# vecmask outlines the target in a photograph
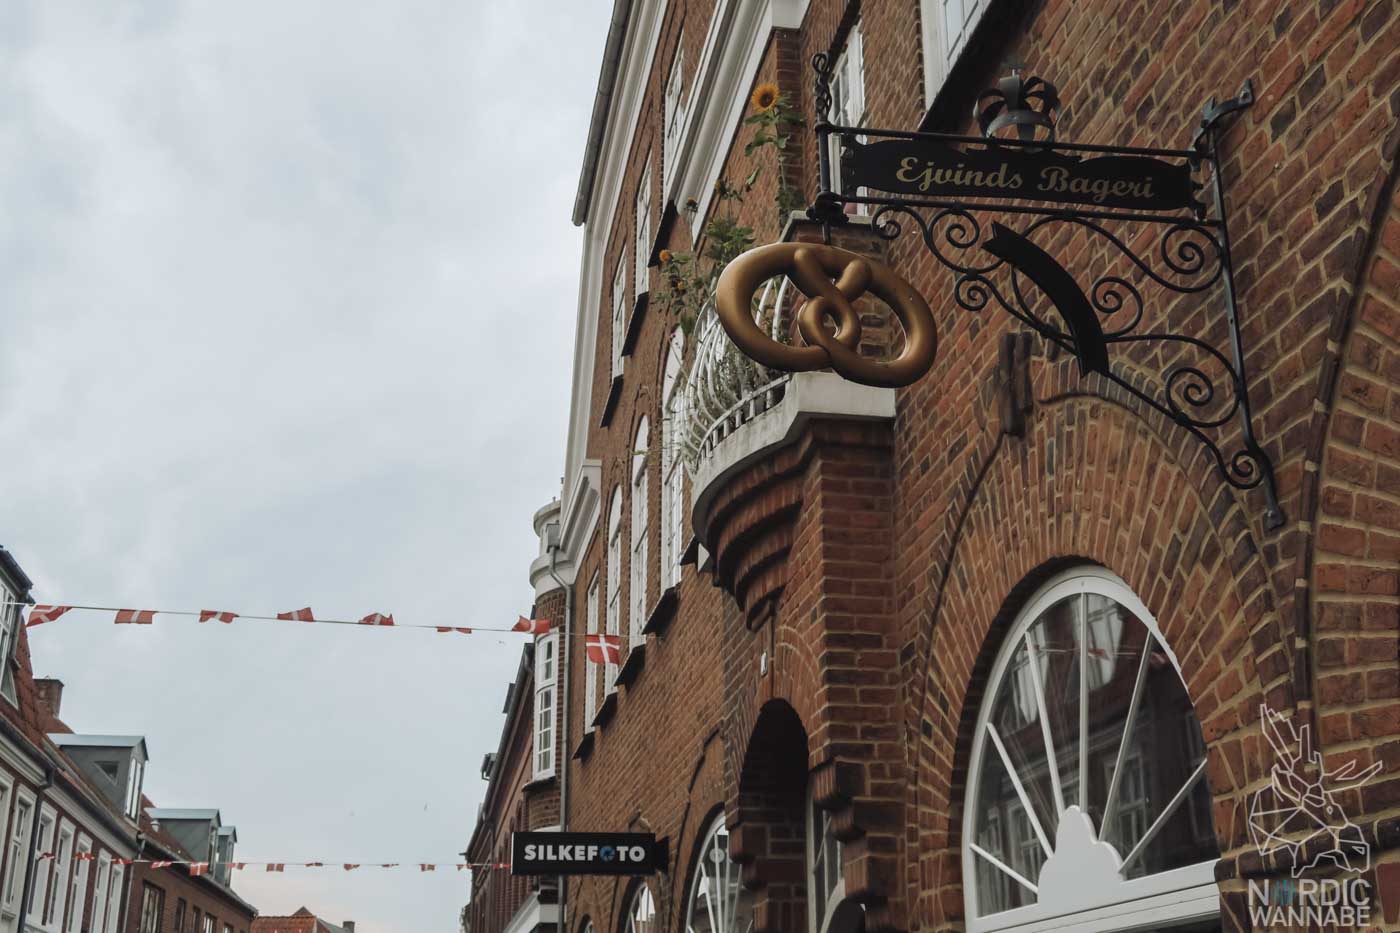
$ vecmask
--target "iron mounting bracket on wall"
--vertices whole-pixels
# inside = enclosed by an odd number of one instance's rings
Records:
[[[820,190],[807,215],[829,227],[847,222],[851,211],[870,212],[873,229],[886,240],[898,239],[907,224],[918,231],[928,252],[955,274],[952,299],[963,309],[978,313],[993,303],[1052,344],[1078,357],[1081,374],[1096,373],[1187,430],[1203,444],[1226,482],[1242,491],[1262,486],[1267,499],[1265,528],[1284,525],[1272,462],[1255,437],[1231,254],[1219,146],[1222,120],[1254,103],[1250,81],[1228,102],[1208,101],[1190,148],[1179,150],[1056,142],[1054,133],[1059,101],[1054,85],[1014,72],[978,98],[975,114],[984,135],[975,137],[832,124],[832,71],[827,55],[814,57]],[[1074,251],[1074,265],[1095,276],[1087,291],[1054,255]],[[1032,218],[1019,231],[994,220],[984,224],[988,214]],[[1207,293],[1223,288],[1223,318]],[[1163,305],[1149,326],[1143,324],[1149,304]],[[1047,305],[1058,313],[1059,322],[1046,315]]]

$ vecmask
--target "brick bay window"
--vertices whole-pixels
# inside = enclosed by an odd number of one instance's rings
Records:
[[[584,718],[585,730],[593,730],[593,724],[598,708],[598,663],[585,651]],[[601,600],[599,575],[596,571],[587,591],[586,604],[586,635],[596,635],[599,631]]]
[[[729,857],[729,835],[722,812],[714,817],[704,836],[696,859],[686,910],[686,930],[690,933],[747,933],[752,924],[752,895],[741,884],[741,867]]]
[[[647,552],[649,533],[648,498],[648,459],[649,431],[648,419],[643,415],[636,432],[632,448],[631,473],[631,549],[629,569],[629,652],[641,646],[646,641],[642,629],[646,622],[648,565]]]
[[[619,636],[621,621],[621,591],[620,586],[622,554],[622,490],[619,486],[614,490],[607,529],[608,538],[607,557],[607,604],[605,624],[607,636]],[[605,663],[604,680],[605,693],[616,692],[617,665],[610,660]]]
[[[635,258],[635,293],[639,297],[649,292],[648,269],[652,248],[652,227],[651,223],[652,203],[652,163],[649,156],[638,184],[635,209],[636,213],[635,241],[633,247]]]
[[[629,905],[625,913],[624,933],[661,933],[661,923],[650,888],[645,882],[640,882],[632,893]]]
[[[555,633],[538,637],[535,646],[534,746],[533,778],[538,781],[555,775],[555,696],[558,666],[557,661],[559,635]]]
[[[625,337],[627,318],[626,285],[626,250],[618,260],[612,285],[611,298],[611,375],[615,378],[623,373],[624,367],[623,348]]]
[[[812,933],[825,933],[830,925],[835,908],[845,896],[844,881],[842,875],[842,845],[835,836],[831,814],[815,804],[809,785],[807,812],[807,877],[810,926]]]
[[[1058,928],[1091,928],[1110,921],[1121,928],[1138,924],[1166,930],[1219,924],[1214,865],[1218,855],[1214,833],[1201,831],[1211,818],[1201,733],[1176,662],[1145,607],[1121,580],[1098,568],[1081,568],[1058,577],[1034,596],[1011,628],[992,669],[974,734],[963,829],[963,880],[969,931],[991,931],[1053,923]]]
[[[685,394],[681,375],[685,341],[683,329],[678,327],[673,330],[664,366],[662,389],[660,554],[660,586],[663,591],[680,583],[680,560],[683,549],[682,537],[684,472],[681,466],[685,426],[683,406]]]

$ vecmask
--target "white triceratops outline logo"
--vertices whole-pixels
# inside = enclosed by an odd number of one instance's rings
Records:
[[[1295,878],[1327,861],[1348,872],[1364,872],[1370,868],[1370,848],[1359,827],[1348,819],[1335,795],[1342,791],[1362,785],[1382,770],[1380,761],[1359,772],[1355,759],[1329,772],[1324,767],[1321,753],[1312,748],[1309,724],[1296,727],[1292,721],[1261,704],[1261,722],[1265,736],[1276,755],[1269,784],[1251,797],[1248,826],[1251,839],[1261,857],[1281,849],[1289,849]],[[1305,863],[1299,857],[1311,839],[1330,836],[1330,846]],[[1311,764],[1313,777],[1304,768]]]

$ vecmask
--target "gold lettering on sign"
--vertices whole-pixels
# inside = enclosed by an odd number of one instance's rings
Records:
[[[1139,182],[1098,178],[1090,179],[1071,176],[1067,168],[1060,166],[1049,166],[1042,169],[1038,187],[1040,191],[1088,195],[1095,203],[1102,203],[1108,196],[1121,197],[1128,196],[1151,199],[1153,195],[1151,178]]]
[[[1023,182],[1019,173],[1009,173],[1006,162],[1000,163],[996,172],[974,171],[965,170],[965,163],[958,163],[955,168],[942,168],[931,162],[925,163],[921,169],[918,157],[910,156],[901,160],[896,176],[898,180],[908,183],[917,183],[920,191],[925,193],[931,187],[939,187],[947,185],[969,187],[992,187],[1014,189],[1020,188]]]

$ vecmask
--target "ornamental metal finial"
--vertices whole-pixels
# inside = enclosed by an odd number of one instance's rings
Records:
[[[1019,64],[1014,64],[1010,74],[1000,79],[995,87],[980,93],[974,106],[974,115],[985,137],[994,138],[1006,128],[1014,128],[1017,138],[1024,142],[1053,142],[1055,138],[1055,120],[1059,107],[1058,91],[1054,85],[1038,77],[1022,78]]]

